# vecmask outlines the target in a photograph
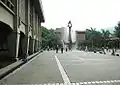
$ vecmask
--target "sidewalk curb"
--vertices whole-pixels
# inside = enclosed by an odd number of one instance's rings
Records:
[[[10,69],[9,69],[4,72],[3,71],[1,75],[0,73],[0,80],[12,72],[16,69],[23,65],[24,63],[25,65],[25,62],[20,60],[19,62],[21,62],[19,64],[15,66]],[[38,52],[37,52],[33,54],[28,57],[28,61],[32,59],[34,57],[40,53],[42,52],[40,51]],[[10,65],[4,68],[2,68],[2,70],[10,66]],[[11,66],[16,63],[18,62],[17,60],[15,63],[11,64],[12,65]]]

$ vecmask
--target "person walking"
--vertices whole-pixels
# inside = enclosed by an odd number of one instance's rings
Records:
[[[113,47],[111,55],[115,55],[115,49]]]
[[[104,47],[102,47],[102,50],[104,54],[106,54],[105,51]]]
[[[58,44],[56,47],[56,53],[58,53]]]
[[[68,49],[67,48],[66,46],[66,53]]]
[[[63,46],[61,46],[61,53],[63,53]]]
[[[107,46],[106,49],[108,53],[109,48]]]
[[[24,53],[23,56],[23,61],[26,63],[28,61],[27,57],[30,56],[26,53]]]

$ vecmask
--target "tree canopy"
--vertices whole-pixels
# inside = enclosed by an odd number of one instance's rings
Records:
[[[87,46],[93,49],[93,48],[97,48],[95,47],[99,48],[103,46],[107,46],[107,45],[109,38],[110,34],[111,34],[109,30],[100,29],[102,30],[100,31],[96,30],[96,28],[92,28],[92,26],[90,29],[86,29],[86,40],[83,42],[81,43],[80,41],[79,46],[83,45],[81,46]]]
[[[120,23],[119,21],[116,27],[115,25],[115,29],[114,33],[116,37],[120,38]]]
[[[48,48],[55,48],[56,45],[59,44],[59,39],[56,35],[54,29],[47,29],[47,28],[42,26],[41,28],[42,32],[42,48],[46,49],[46,48],[50,47]]]

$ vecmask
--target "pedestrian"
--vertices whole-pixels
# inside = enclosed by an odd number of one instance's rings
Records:
[[[112,52],[111,56],[112,55],[115,55],[115,49],[113,47]]]
[[[56,53],[58,53],[58,44],[56,47]]]
[[[28,54],[26,53],[24,53],[23,57],[23,61],[26,62],[28,61],[27,56],[28,58]]]
[[[63,46],[61,46],[61,53],[63,53]]]
[[[105,51],[104,47],[102,47],[102,50],[104,54],[106,54]]]
[[[67,46],[66,48],[66,53],[67,51]]]
[[[86,53],[88,51],[88,47],[86,45],[85,49]]]
[[[47,48],[47,51],[49,51],[49,45]]]
[[[110,48],[106,47],[107,53],[108,51],[108,49]]]

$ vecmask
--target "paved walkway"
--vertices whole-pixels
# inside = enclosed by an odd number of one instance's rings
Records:
[[[2,78],[10,73],[20,66],[25,63],[24,61],[20,60],[16,61],[16,62],[9,65],[1,69],[0,70],[0,79],[2,79]],[[37,52],[27,57],[27,60],[29,60],[36,56],[36,55],[40,53],[41,52]]]
[[[108,49],[110,50],[108,51],[107,52],[105,48],[105,52],[107,55],[111,55],[112,53],[112,49]],[[119,54],[120,57],[120,50],[118,49],[115,53],[115,54]]]
[[[38,55],[31,60],[27,63],[22,66],[13,72],[9,75],[4,78],[0,81],[0,85],[9,84],[7,85],[18,84],[25,84],[46,85],[86,85],[120,85],[120,58],[117,56],[110,56],[102,54],[88,52],[74,51],[64,52],[62,55],[59,51],[59,53],[55,53],[55,51],[47,51],[40,54]]]

